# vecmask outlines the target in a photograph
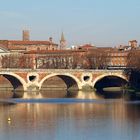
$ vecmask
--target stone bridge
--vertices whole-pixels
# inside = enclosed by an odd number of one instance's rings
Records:
[[[118,78],[127,82],[128,81],[128,77],[125,74],[123,70],[90,70],[72,69],[38,69],[34,70],[30,69],[1,69],[0,71],[0,75],[1,75],[10,81],[10,82],[15,90],[19,88],[17,87],[22,87],[24,91],[27,91],[32,88],[30,87],[35,87],[36,89],[41,90],[42,88],[43,83],[53,77],[56,76],[60,77],[63,80],[67,87],[67,89],[69,89],[73,87],[77,87],[78,90],[82,90],[84,86],[89,86],[93,88],[95,87],[96,83],[105,77],[114,77]]]

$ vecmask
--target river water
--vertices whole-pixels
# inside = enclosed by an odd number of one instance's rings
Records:
[[[0,140],[140,140],[140,104],[139,97],[129,96],[124,93],[107,93],[83,92],[78,92],[68,93],[60,91],[45,91],[41,93],[24,93],[23,97],[17,98],[12,98],[14,94],[7,92],[0,94],[1,99],[0,110]]]

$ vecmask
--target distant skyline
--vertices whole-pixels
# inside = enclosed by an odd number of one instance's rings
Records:
[[[22,39],[22,30],[26,29],[30,31],[30,40],[47,40],[51,36],[56,43],[60,43],[59,42],[62,30],[64,32],[65,38],[67,41],[69,46],[73,45],[77,45],[89,43],[96,45],[96,46],[111,47],[117,46],[121,44],[123,45],[127,45],[129,40],[136,39],[140,45],[140,20],[139,16],[140,10],[140,0],[23,0],[10,0],[12,1],[6,0],[0,0],[0,18],[1,16],[0,25],[0,40],[5,39],[14,40],[18,40]]]

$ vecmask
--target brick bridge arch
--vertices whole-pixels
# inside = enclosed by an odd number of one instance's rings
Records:
[[[30,90],[30,87],[35,86],[40,90],[45,80],[55,76],[59,76],[66,84],[68,86],[72,85],[74,83],[69,83],[74,81],[76,84],[79,90],[80,90],[85,86],[83,85],[88,85],[92,87],[94,87],[97,82],[103,78],[109,76],[113,76],[121,78],[127,81],[128,83],[128,77],[125,75],[123,70],[64,70],[60,69],[56,70],[37,70],[23,69],[17,70],[19,69],[1,69],[0,74],[1,75],[6,75],[7,80],[9,78],[10,80],[10,76],[12,77],[11,79],[17,79],[23,87],[24,91],[26,91]],[[35,78],[32,80],[29,79],[33,77]],[[67,81],[68,78],[68,83]]]
[[[65,74],[60,73],[56,73],[54,74],[50,74],[44,77],[39,83],[39,89],[40,91],[43,84],[46,80],[55,76],[60,76],[58,77],[62,78],[62,79],[66,84],[68,88],[69,84],[70,84],[72,83],[68,83],[65,79],[69,78],[70,79],[74,81],[75,81],[75,82],[77,85],[77,87],[79,90],[82,89],[82,85],[80,80],[78,78],[71,74],[65,73],[67,74],[63,73]]]
[[[23,87],[23,89],[25,91],[27,90],[26,83],[25,80],[21,77],[20,76],[12,72],[0,72],[0,75],[2,75],[10,81],[13,86],[14,87],[18,86],[15,84],[15,79],[18,80]],[[14,85],[15,84],[15,85]]]
[[[95,87],[95,85],[97,82],[105,77],[107,77],[111,76],[120,78],[126,81],[127,83],[128,81],[128,77],[124,76],[126,75],[114,73],[113,74],[105,73],[107,74],[102,74],[98,76],[93,80],[92,87]]]

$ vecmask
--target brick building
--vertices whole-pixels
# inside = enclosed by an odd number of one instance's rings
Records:
[[[21,54],[25,56],[24,59],[28,60],[29,56],[31,61],[33,60],[33,65],[35,64],[36,69],[37,68],[87,68],[91,68],[89,63],[94,63],[95,61],[98,63],[105,63],[106,67],[102,67],[100,68],[119,67],[117,68],[124,67],[124,69],[127,65],[128,60],[128,56],[131,51],[132,50],[136,50],[140,48],[137,45],[137,41],[135,40],[129,41],[128,45],[126,46],[122,46],[122,45],[117,48],[105,47],[95,47],[94,45],[88,44],[83,45],[79,46],[75,49],[67,50],[66,47],[66,41],[64,37],[64,34],[62,33],[59,47],[58,44],[54,43],[51,37],[50,37],[48,41],[36,41],[30,40],[30,35],[28,30],[24,30],[23,33],[23,39],[21,40],[0,40],[0,60],[2,57],[2,55],[17,54]],[[9,59],[13,58],[13,56],[10,56]],[[1,65],[1,60],[0,62],[0,67]],[[94,68],[98,68],[96,67],[91,67]],[[88,57],[90,56],[91,58]],[[35,66],[30,66],[33,67]]]
[[[90,50],[95,49],[95,46],[90,44],[84,44],[86,45],[81,45],[76,48],[79,50]]]
[[[37,50],[35,51],[41,50],[45,50],[43,51],[50,50],[57,50],[58,48],[58,44],[54,43],[51,37],[50,37],[48,41],[36,41],[30,40],[30,38],[29,31],[25,30],[24,32],[23,30],[23,40],[0,40],[0,47],[6,49],[7,51],[14,52],[19,52],[30,51]]]

